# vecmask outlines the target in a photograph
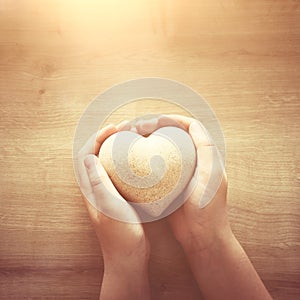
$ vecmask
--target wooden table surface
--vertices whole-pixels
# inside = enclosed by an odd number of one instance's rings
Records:
[[[0,252],[0,299],[97,299],[103,271],[103,263],[100,250],[73,173],[72,154],[73,135],[81,114],[94,97],[118,82],[141,77],[165,77],[189,85],[207,99],[221,123],[227,145],[227,160],[226,165],[229,181],[228,207],[233,230],[245,249],[274,299],[300,299],[300,170],[299,166],[300,82],[300,2],[296,0],[198,0],[183,1],[179,0],[129,0],[45,1],[29,0],[24,1],[0,0],[0,90],[1,112]],[[182,252],[163,221],[148,225],[149,236],[153,244],[150,266],[150,281],[154,299],[199,299],[199,291],[191,276]],[[144,108],[135,107],[135,113],[176,110],[153,101]],[[127,118],[133,110],[123,110],[122,117]]]

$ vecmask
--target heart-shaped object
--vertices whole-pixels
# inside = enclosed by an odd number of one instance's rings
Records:
[[[144,211],[153,216],[159,216],[185,188],[193,175],[196,163],[196,151],[192,140],[187,132],[179,128],[170,126],[161,128],[146,137],[130,131],[124,131],[118,132],[108,137],[102,145],[99,154],[99,158],[113,183],[119,192],[127,201],[140,204]]]

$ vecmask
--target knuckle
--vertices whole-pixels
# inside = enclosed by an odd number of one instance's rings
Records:
[[[92,187],[94,188],[100,185],[101,185],[102,181],[100,176],[99,175],[97,171],[93,171],[95,172],[91,172],[90,175],[90,182]]]

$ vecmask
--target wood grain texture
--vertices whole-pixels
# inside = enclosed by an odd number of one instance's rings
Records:
[[[170,78],[187,84],[203,95],[216,113],[224,131],[227,147],[227,170],[229,181],[228,203],[233,230],[247,252],[274,299],[300,299],[300,171],[299,167],[300,81],[300,3],[296,0],[226,0],[183,0],[130,0],[45,1],[28,0],[24,1],[0,0],[0,102],[1,106],[0,137],[1,144],[0,221],[0,299],[97,299],[103,271],[102,257],[73,173],[72,158],[72,143],[76,125],[84,109],[96,95],[118,82],[135,78],[152,76]],[[198,299],[200,293],[187,266],[183,255],[163,220],[148,226],[147,231],[153,244],[150,268],[150,277],[153,299]],[[147,106],[148,111],[156,111],[162,107],[154,103]],[[129,110],[115,118],[130,118],[131,114]],[[134,115],[142,112],[135,106]]]

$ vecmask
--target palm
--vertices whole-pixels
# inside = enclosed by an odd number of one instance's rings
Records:
[[[180,208],[167,218],[177,240],[184,244],[190,243],[192,239],[197,238],[200,244],[201,242],[202,248],[206,248],[211,241],[206,237],[212,237],[211,233],[217,231],[216,228],[225,228],[228,223],[226,209],[226,200],[227,183],[225,178],[223,178],[222,182],[216,194],[211,201],[206,207],[202,208],[199,207],[199,197],[194,190],[192,194]]]
[[[212,236],[211,232],[214,232],[216,228],[228,228],[228,223],[226,211],[226,203],[227,181],[223,166],[220,159],[218,149],[213,143],[204,127],[198,126],[190,126],[196,123],[194,119],[177,115],[162,116],[155,120],[145,121],[139,124],[136,129],[141,135],[144,132],[150,133],[161,127],[168,126],[177,126],[182,128],[189,132],[197,150],[197,170],[187,189],[193,184],[194,188],[184,205],[168,217],[169,222],[175,236],[180,241],[187,241],[193,239],[197,235],[198,238],[203,240],[203,247],[208,241],[207,236]]]

